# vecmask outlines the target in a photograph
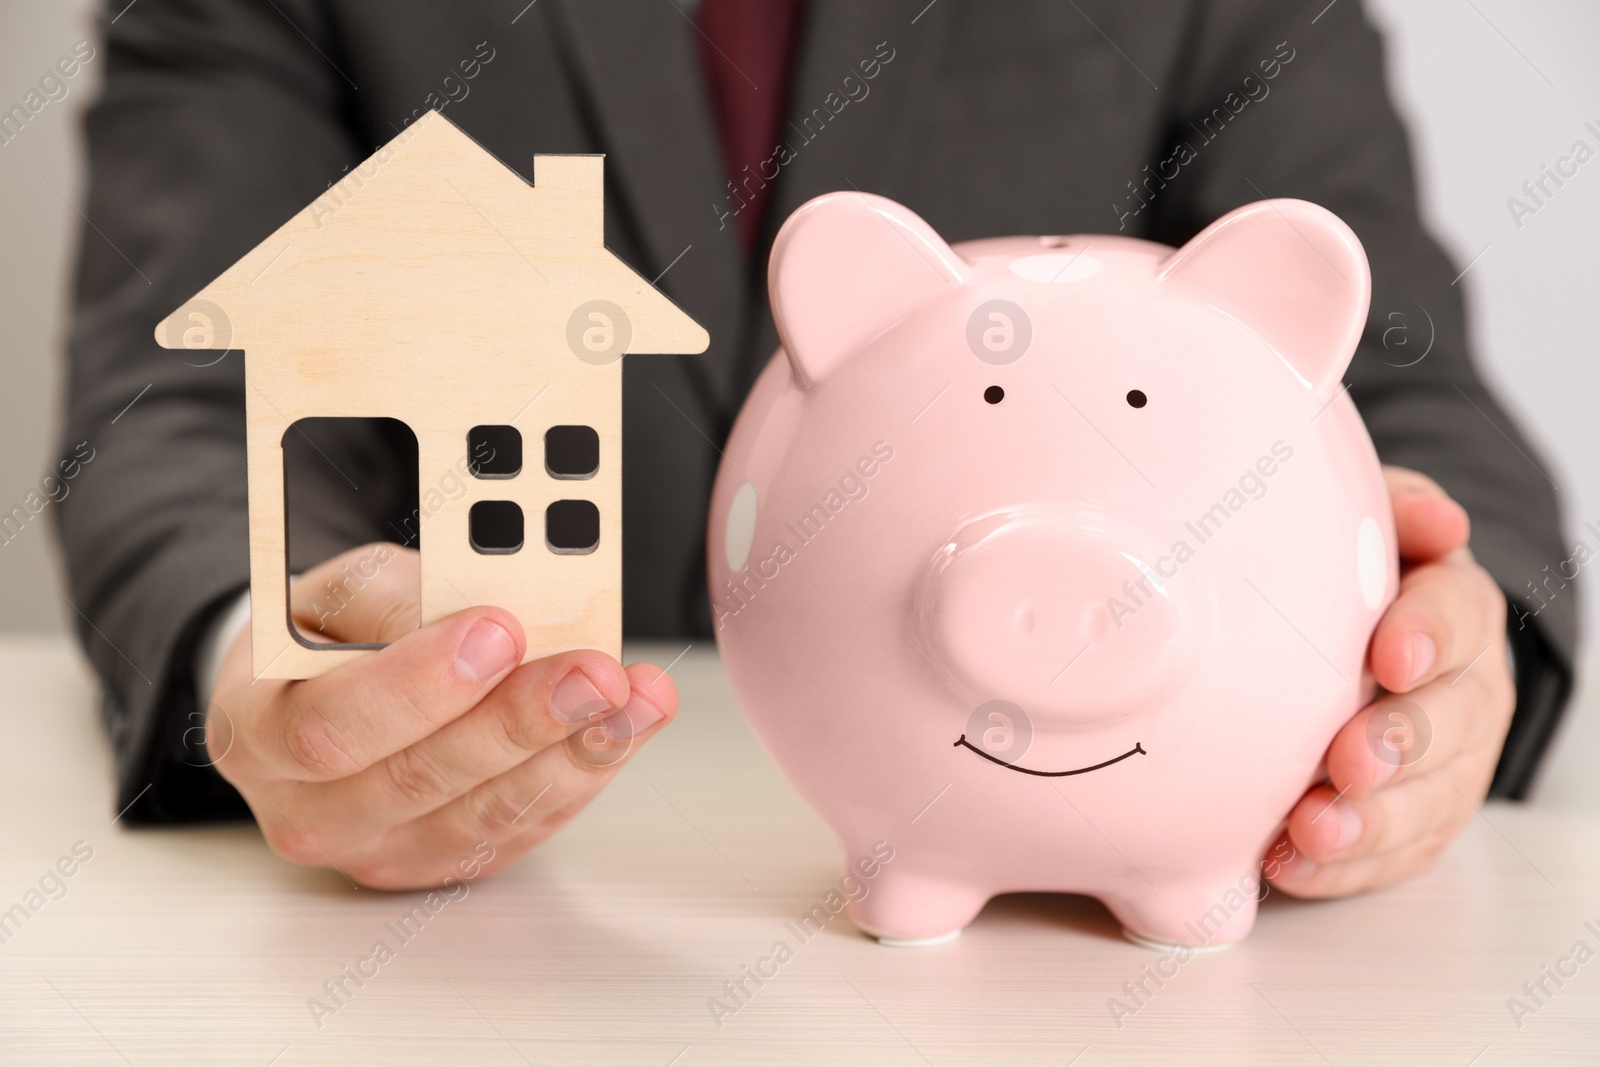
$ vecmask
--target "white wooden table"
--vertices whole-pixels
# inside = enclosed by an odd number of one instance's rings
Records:
[[[1581,941],[1600,952],[1600,789],[1576,744],[1595,752],[1589,718],[1574,727],[1546,799],[1534,806],[1490,805],[1430,875],[1383,894],[1317,905],[1269,897],[1253,936],[1236,950],[1190,960],[1119,1027],[1107,1005],[1158,956],[1125,941],[1102,906],[1080,897],[1003,897],[952,945],[922,951],[881,948],[839,919],[796,952],[737,1013],[715,1025],[707,1001],[790,933],[785,924],[818,903],[841,872],[831,836],[788,787],[742,723],[711,650],[696,647],[674,668],[685,711],[567,831],[510,872],[473,887],[402,943],[391,927],[422,895],[358,892],[335,873],[296,869],[272,857],[252,827],[148,832],[113,825],[107,749],[96,722],[92,687],[76,655],[62,640],[0,639],[0,909],[20,900],[64,856],[93,849],[52,900],[0,945],[0,1062],[24,1064],[675,1064],[1079,1064],[1145,1063],[1308,1064],[1592,1064],[1600,1060],[1600,959],[1587,962],[1517,1027],[1506,1004]],[[307,1004],[383,939],[395,955],[319,1021]],[[633,648],[664,663],[680,648]]]

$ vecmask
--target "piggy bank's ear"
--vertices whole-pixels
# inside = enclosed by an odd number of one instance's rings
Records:
[[[923,220],[903,206],[879,196],[855,191],[823,195],[801,206],[784,224],[775,239],[769,267],[769,295],[780,339],[799,383],[805,388],[823,379],[849,354],[932,293],[967,280],[970,268]]]
[[[1237,320],[1261,337],[1316,396],[1326,401],[1334,395],[1365,325],[1370,297],[1370,272],[1360,240],[1342,220],[1322,207],[1301,200],[1279,199],[1247,204],[1216,221],[1165,260],[1159,274],[1162,284],[1179,287]]]

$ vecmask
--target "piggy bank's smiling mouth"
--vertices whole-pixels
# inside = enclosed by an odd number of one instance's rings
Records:
[[[1071,770],[1057,771],[1043,771],[1026,768],[1008,763],[984,751],[968,742],[964,734],[952,746],[966,748],[982,758],[998,765],[1017,772],[1042,777],[1059,777],[1072,776],[1087,773],[1108,767],[1134,756],[1147,754],[1139,742],[1130,750],[1116,757],[1091,766]]]

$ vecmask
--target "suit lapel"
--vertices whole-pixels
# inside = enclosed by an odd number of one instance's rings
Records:
[[[621,207],[649,262],[635,264],[648,278],[670,269],[659,285],[713,333],[712,349],[703,357],[692,357],[689,373],[721,401],[731,385],[745,290],[734,226],[720,224],[715,208],[722,202],[724,182],[719,149],[705,97],[697,49],[697,31],[669,0],[544,0],[553,31],[564,38],[567,53],[575,58],[580,91],[592,110],[607,161],[608,186],[621,196]]]
[[[752,275],[764,280],[765,270],[748,271],[741,260],[733,222],[718,215],[728,207],[720,153],[699,70],[697,31],[669,0],[543,0],[540,6],[576,63],[580,91],[592,109],[607,162],[608,185],[615,189],[649,262],[637,265],[651,277],[672,265],[661,286],[713,333],[712,349],[685,367],[714,406],[735,406],[775,343],[763,287],[751,291]],[[896,196],[912,156],[910,119],[915,101],[927,97],[959,0],[880,0],[809,0],[783,137],[791,158],[781,167],[758,257],[765,258],[774,230],[798,205],[824,192],[854,188]],[[863,78],[862,61],[880,63],[875,78]]]
[[[947,43],[959,0],[900,0],[866,3],[861,0],[810,0],[785,131],[793,157],[781,171],[758,254],[765,258],[778,227],[799,205],[826,192],[855,189],[905,200],[909,168],[915,165],[914,121],[916,104],[935,97],[934,75]],[[744,367],[739,392],[746,391],[778,339],[763,287],[752,303],[753,347],[761,358]],[[862,61],[878,61],[876,76],[864,79]],[[817,110],[832,117],[821,121]]]
[[[930,97],[933,74],[944,49],[958,0],[899,0],[865,3],[860,0],[811,0],[785,130],[794,159],[783,171],[768,229],[772,230],[806,200],[826,192],[853,188],[895,196],[911,149],[909,116],[914,102]],[[860,68],[863,61],[878,63],[877,75],[868,81]],[[831,115],[823,125],[818,116]]]

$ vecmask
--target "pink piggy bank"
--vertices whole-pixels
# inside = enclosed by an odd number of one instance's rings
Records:
[[[1329,211],[1299,200],[1260,201],[1221,218],[1180,249],[1115,236],[1015,237],[950,246],[906,207],[876,196],[841,192],[808,202],[785,223],[772,250],[769,292],[783,347],[760,376],[730,435],[710,506],[709,573],[718,640],[734,692],[766,749],[838,836],[858,889],[848,907],[857,926],[888,944],[927,944],[955,937],[996,893],[1064,891],[1099,897],[1134,940],[1161,945],[1222,946],[1243,938],[1254,924],[1261,859],[1293,804],[1316,778],[1330,739],[1374,692],[1363,662],[1373,628],[1397,590],[1397,550],[1387,493],[1372,443],[1341,382],[1367,318],[1370,272],[1356,235]]]

